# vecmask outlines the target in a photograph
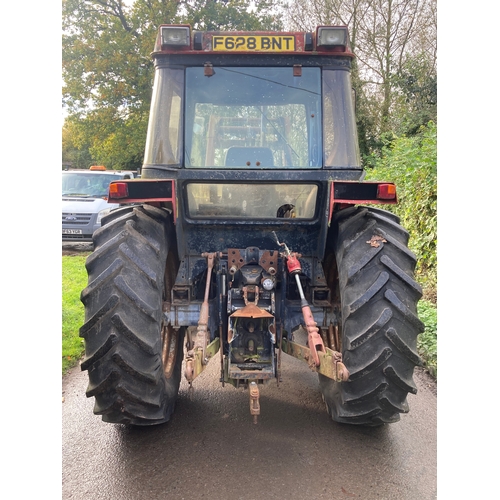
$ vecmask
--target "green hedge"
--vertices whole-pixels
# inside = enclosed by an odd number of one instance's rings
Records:
[[[382,180],[396,182],[398,198],[398,204],[393,206],[383,206],[400,216],[402,225],[410,232],[409,248],[417,255],[416,279],[423,285],[425,297],[436,303],[437,273],[437,126],[431,121],[426,127],[422,127],[418,135],[410,137],[401,137],[393,139],[383,148],[382,155],[375,163],[374,167],[367,172],[367,180]]]

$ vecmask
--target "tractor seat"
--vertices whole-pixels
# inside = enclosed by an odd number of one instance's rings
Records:
[[[274,166],[273,154],[270,148],[262,147],[230,147],[227,152],[225,162],[225,166],[236,167],[260,167],[265,168]]]

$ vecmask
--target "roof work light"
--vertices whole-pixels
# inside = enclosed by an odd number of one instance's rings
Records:
[[[348,43],[347,36],[347,27],[324,27],[318,27],[317,32],[317,46],[328,47],[341,47],[345,49]]]
[[[161,42],[162,46],[186,46],[190,45],[190,28],[187,26],[163,26],[161,29]]]

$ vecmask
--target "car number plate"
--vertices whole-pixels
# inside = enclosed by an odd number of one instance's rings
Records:
[[[285,35],[275,36],[273,35],[237,36],[215,35],[212,40],[213,51],[258,51],[286,52],[295,50],[295,37],[291,35]]]
[[[81,229],[62,229],[62,234],[83,234],[83,233]]]

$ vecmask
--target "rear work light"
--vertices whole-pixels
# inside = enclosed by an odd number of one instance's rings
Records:
[[[348,40],[347,27],[326,27],[318,27],[317,32],[317,46],[326,47],[341,47],[344,51],[347,46]]]
[[[121,182],[112,182],[109,186],[109,200],[114,199],[127,198],[129,193],[127,183]]]
[[[161,42],[162,46],[190,46],[190,28],[186,26],[163,26],[161,29]]]
[[[396,198],[396,186],[393,184],[379,184],[377,188],[377,199],[392,200]]]

